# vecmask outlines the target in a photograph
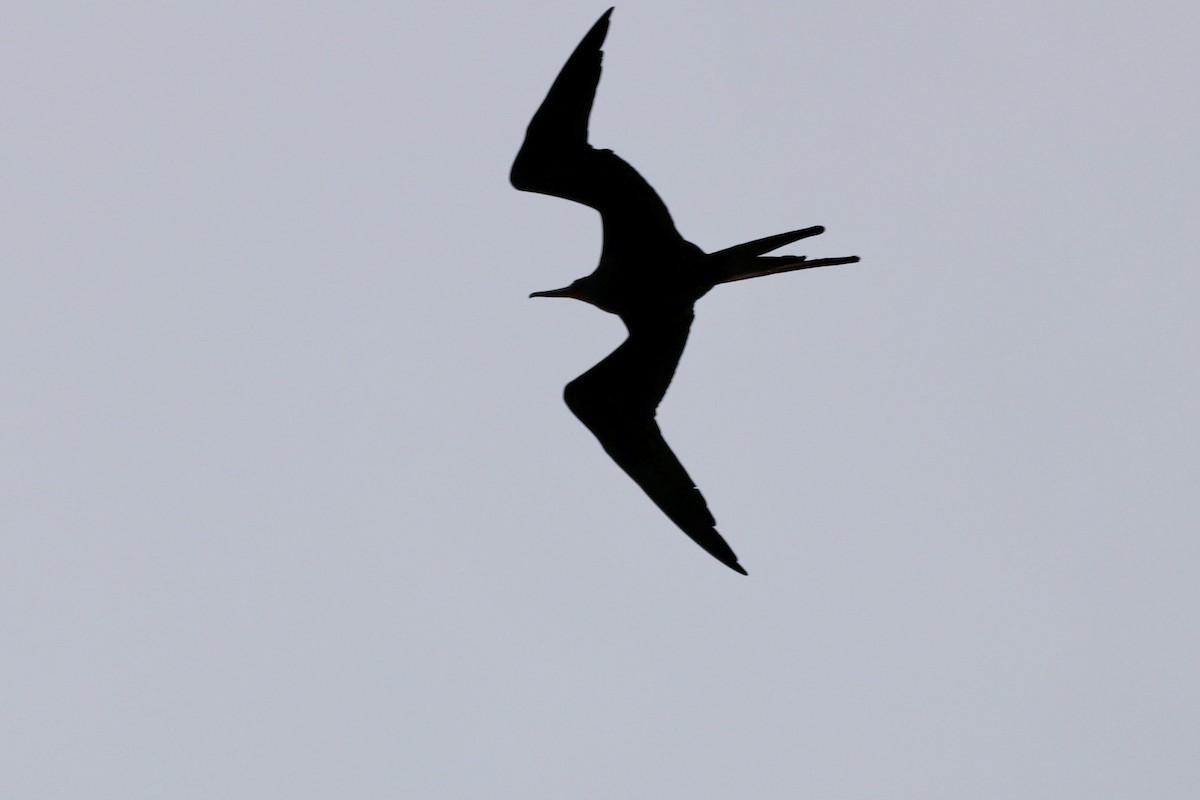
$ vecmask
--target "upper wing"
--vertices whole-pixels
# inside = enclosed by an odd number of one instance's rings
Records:
[[[644,178],[626,162],[610,150],[597,150],[588,144],[588,124],[601,71],[602,45],[609,26],[610,8],[592,27],[566,62],[528,127],[524,142],[516,157],[510,175],[511,184],[517,189],[560,197],[590,206],[603,214],[606,238],[613,236],[626,241],[640,241],[643,248],[654,247],[657,238],[665,238],[673,245],[682,240],[675,228],[665,204]]]
[[[536,170],[521,168],[536,166],[539,154],[549,151],[588,147],[588,124],[601,72],[602,53],[601,48],[607,33],[612,9],[608,9],[598,20],[579,43],[561,70],[528,127],[526,141],[513,167],[513,181],[515,186],[519,177],[537,177],[525,174]],[[528,191],[542,191],[536,186],[531,186]]]
[[[666,443],[655,420],[655,412],[673,376],[690,330],[693,315],[689,310],[663,320],[628,321],[630,333],[626,341],[600,363],[567,385],[564,395],[568,407],[592,431],[607,452],[677,526],[705,550],[735,571],[746,574],[733,551],[717,531],[715,522],[699,490]]]

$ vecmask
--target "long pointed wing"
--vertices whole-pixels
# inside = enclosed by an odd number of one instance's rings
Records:
[[[688,336],[693,316],[689,310],[663,320],[628,321],[630,333],[626,341],[600,363],[567,385],[564,396],[569,409],[590,429],[613,460],[621,467],[677,526],[705,550],[735,571],[746,574],[733,551],[717,531],[715,522],[700,491],[666,443],[655,420],[655,412],[673,376]]]
[[[637,242],[643,250],[653,249],[656,244],[677,245],[682,241],[662,200],[644,178],[626,162],[610,150],[597,150],[588,144],[588,124],[601,72],[602,46],[609,26],[610,8],[592,27],[566,62],[528,127],[525,140],[515,159],[510,175],[511,185],[520,190],[556,196],[584,204],[599,211],[604,219],[606,240]]]

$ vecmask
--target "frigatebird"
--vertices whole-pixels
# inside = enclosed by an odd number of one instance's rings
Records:
[[[595,436],[608,454],[679,528],[715,558],[742,575],[747,574],[717,528],[705,500],[664,439],[656,421],[656,411],[672,379],[691,329],[694,303],[717,284],[795,270],[859,261],[856,256],[807,260],[805,256],[764,256],[786,244],[824,232],[824,227],[815,226],[760,239],[708,254],[679,234],[663,201],[638,171],[610,150],[593,148],[588,141],[588,124],[601,72],[602,46],[608,30],[612,7],[599,18],[568,59],[533,118],[511,170],[511,182],[516,189],[559,197],[587,205],[601,213],[603,232],[602,254],[595,272],[557,290],[534,292],[530,297],[566,297],[581,300],[620,317],[629,332],[625,342],[595,366],[565,386],[566,405]]]

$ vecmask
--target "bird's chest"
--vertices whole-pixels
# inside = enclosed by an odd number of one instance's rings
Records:
[[[606,252],[592,277],[600,308],[619,314],[662,311],[691,305],[703,294],[707,287],[702,279],[698,259],[692,258],[690,253],[680,253],[677,247],[662,253],[648,247],[633,254],[610,250]]]
[[[616,270],[606,273],[598,271],[596,275],[595,294],[595,304],[603,310],[620,315],[659,314],[691,306],[703,293],[703,287],[696,281],[693,273],[677,269],[664,268],[660,265],[640,270]]]

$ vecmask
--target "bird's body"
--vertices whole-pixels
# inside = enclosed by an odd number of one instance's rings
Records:
[[[607,358],[567,385],[564,395],[568,407],[591,430],[614,461],[626,471],[673,522],[712,555],[737,572],[746,573],[719,532],[701,494],[663,438],[654,416],[673,376],[690,331],[694,303],[718,283],[798,269],[857,261],[857,256],[807,261],[804,257],[761,255],[785,244],[823,232],[819,226],[777,235],[709,254],[680,236],[664,203],[643,177],[612,151],[593,148],[587,141],[587,125],[600,75],[601,47],[609,25],[610,8],[586,35],[566,63],[531,122],[510,174],[514,188],[573,200],[599,210],[603,224],[603,248],[596,271],[566,287],[531,296],[574,297],[620,317],[629,331],[628,338]]]

